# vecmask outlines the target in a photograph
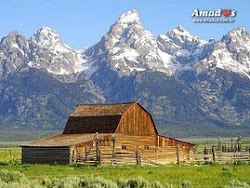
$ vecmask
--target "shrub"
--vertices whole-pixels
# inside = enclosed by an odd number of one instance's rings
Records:
[[[151,185],[152,188],[165,188],[165,186],[163,186],[160,182],[156,181],[154,181]]]
[[[119,179],[117,182],[118,187],[121,188],[151,188],[151,186],[149,182],[142,177],[137,177],[139,178],[134,178],[125,180],[123,179]]]
[[[98,176],[96,177],[92,176],[90,177],[85,177],[81,178],[80,183],[80,187],[89,188],[101,188],[99,187],[108,188],[117,188],[117,184],[115,183],[111,180],[107,180],[102,177]]]
[[[46,187],[51,188],[57,187],[60,188],[60,187],[63,188],[76,188],[80,187],[80,178],[76,177],[64,177],[66,178],[57,179],[57,178],[46,182],[45,185]]]
[[[113,181],[104,179],[104,178],[97,176],[99,177],[90,176],[92,177],[67,177],[59,179],[57,178],[50,179],[46,177],[42,180],[42,185],[48,188],[62,187],[63,188],[76,188],[80,187],[89,188],[102,188],[100,187],[107,188],[117,188],[117,185]]]
[[[23,188],[39,188],[41,187],[36,180],[29,181],[22,173],[15,171],[0,170],[0,188],[14,188],[18,187]]]
[[[229,166],[225,165],[222,167],[223,172],[224,171],[228,171],[229,170]]]
[[[239,180],[235,179],[233,180],[231,180],[229,184],[226,186],[224,187],[227,188],[250,188],[250,185],[244,182],[240,182]]]
[[[17,171],[10,171],[4,170],[0,170],[0,179],[1,181],[6,183],[13,182],[18,182],[27,181],[26,177],[21,173]]]
[[[185,180],[181,182],[180,187],[181,188],[191,188],[192,186],[190,181],[186,180]]]

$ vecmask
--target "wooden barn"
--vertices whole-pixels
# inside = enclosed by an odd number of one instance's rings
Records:
[[[189,161],[192,157],[194,148],[194,144],[159,135],[151,115],[138,103],[133,102],[131,103],[109,104],[98,104],[78,105],[76,109],[71,115],[68,120],[65,128],[62,134],[48,138],[38,140],[22,145],[22,163],[55,163],[62,164],[88,162],[98,162],[101,164],[130,164],[153,163],[158,163],[163,164],[180,162],[180,160]]]

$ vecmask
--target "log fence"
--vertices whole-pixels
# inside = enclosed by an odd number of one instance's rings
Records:
[[[241,137],[238,138],[234,144],[232,138],[230,142],[226,142],[222,143],[218,137],[217,145],[215,145],[210,148],[205,147],[204,149],[195,149],[195,151],[190,153],[184,152],[185,148],[178,146],[180,145],[172,146],[166,146],[156,147],[150,146],[150,149],[148,149],[137,147],[136,151],[123,150],[116,146],[116,141],[115,137],[110,140],[112,144],[109,146],[100,146],[99,142],[103,140],[98,139],[98,133],[95,139],[95,145],[93,146],[85,147],[85,150],[83,154],[79,154],[74,161],[77,163],[93,163],[101,165],[145,165],[143,164],[151,165],[155,165],[176,164],[180,167],[182,163],[209,164],[215,162],[219,163],[236,162],[242,161],[246,162],[250,162],[250,147],[242,143]]]

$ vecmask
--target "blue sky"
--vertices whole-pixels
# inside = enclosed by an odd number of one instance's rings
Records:
[[[151,31],[155,36],[168,31],[180,25],[184,26],[188,30],[193,34],[199,36],[204,39],[214,38],[219,39],[234,27],[245,26],[249,32],[250,26],[249,16],[250,0],[171,0],[1,0],[0,3],[1,10],[0,15],[1,24],[0,29],[0,38],[5,37],[11,30],[17,30],[29,38],[36,30],[43,26],[48,26],[54,29],[58,32],[65,43],[74,48],[80,48],[92,45],[99,41],[101,37],[108,31],[110,26],[114,23],[121,14],[131,9],[136,9],[139,13],[143,24],[146,29]],[[192,22],[191,14],[195,8],[203,10],[232,9],[237,10],[237,15],[235,23],[225,24],[196,24]]]

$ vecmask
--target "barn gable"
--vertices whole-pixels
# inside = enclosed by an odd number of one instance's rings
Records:
[[[126,134],[133,135],[158,135],[158,133],[155,125],[151,116],[140,104],[136,103],[134,103],[134,105],[130,107],[127,111],[124,112],[122,116],[118,127],[116,131],[116,133]]]

